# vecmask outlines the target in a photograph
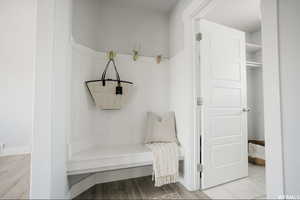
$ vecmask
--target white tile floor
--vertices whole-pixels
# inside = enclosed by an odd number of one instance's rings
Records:
[[[241,179],[236,181],[225,184],[209,189],[202,191],[206,194],[211,198],[214,199],[256,199],[263,198],[266,196],[265,189],[265,168],[260,166],[249,164],[249,176],[246,178]]]

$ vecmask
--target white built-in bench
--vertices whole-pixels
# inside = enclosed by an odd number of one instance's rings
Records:
[[[74,155],[69,161],[67,171],[68,175],[74,175],[100,172],[127,168],[144,166],[148,165],[152,165],[153,161],[153,157],[152,153],[148,147],[143,144],[137,145],[127,145],[115,147],[104,148],[98,147],[94,147],[78,153]],[[180,150],[180,160],[183,160],[184,156],[182,150]]]
[[[151,151],[143,143],[138,145],[129,145],[114,147],[102,148],[104,147],[94,147],[78,153],[72,156],[72,158],[68,161],[67,170],[68,178],[69,176],[70,192],[71,198],[73,198],[95,185],[107,182],[122,180],[130,178],[134,178],[142,176],[151,175],[152,171],[153,156]],[[180,149],[180,160],[184,159],[183,149]]]

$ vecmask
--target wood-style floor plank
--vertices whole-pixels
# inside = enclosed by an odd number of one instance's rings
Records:
[[[28,199],[29,197],[30,183],[30,156],[31,155],[28,154],[24,155],[0,157],[0,199]]]
[[[132,200],[137,199],[210,199],[202,191],[190,192],[187,190],[179,183],[167,185],[160,187],[154,187],[151,175],[146,177],[142,177],[138,178],[119,181],[109,183],[99,184],[91,188],[74,199],[76,200],[85,199],[103,199],[107,200],[124,199]]]

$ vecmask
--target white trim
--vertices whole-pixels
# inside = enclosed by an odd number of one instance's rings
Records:
[[[31,152],[31,147],[29,146],[22,146],[22,147],[6,148],[4,150],[0,155],[0,157],[9,156],[21,155],[26,154],[30,154]]]
[[[262,17],[263,65],[263,71],[264,105],[265,136],[266,146],[266,181],[267,197],[271,199],[278,198],[279,195],[284,195],[284,183],[283,160],[282,127],[281,114],[280,79],[279,41],[278,31],[278,1],[270,0],[261,1]]]
[[[182,16],[184,24],[184,48],[183,52],[184,58],[184,62],[187,66],[191,66],[190,70],[191,70],[192,83],[193,89],[191,105],[192,117],[193,121],[191,123],[192,128],[193,132],[191,137],[189,139],[189,154],[186,155],[185,162],[186,168],[185,172],[189,172],[189,174],[185,174],[186,177],[185,186],[187,189],[192,191],[200,189],[200,173],[197,169],[197,166],[200,162],[200,135],[198,118],[196,102],[197,97],[196,76],[196,66],[195,51],[196,47],[195,42],[195,31],[197,30],[195,26],[195,21],[203,16],[213,8],[216,4],[217,0],[194,0],[185,10]]]

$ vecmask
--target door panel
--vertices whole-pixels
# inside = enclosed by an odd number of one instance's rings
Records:
[[[241,144],[239,143],[231,143],[233,144],[229,144],[217,145],[213,146],[212,153],[212,159],[213,165],[217,168],[221,168],[240,162],[241,158],[240,147],[241,149]]]
[[[241,57],[240,56],[239,51],[239,46],[238,44],[239,40],[233,39],[224,40],[223,38],[214,37],[211,41],[211,51],[212,57],[218,57],[218,59],[212,59],[211,61],[212,65],[213,75],[215,79],[224,80],[240,81],[240,60],[235,58]],[[228,51],[229,48],[232,51]]]
[[[201,161],[203,165],[203,169],[201,181],[203,189],[211,187],[237,179],[248,176],[247,135],[247,114],[242,111],[247,106],[246,97],[246,72],[245,49],[245,34],[240,31],[213,23],[205,20],[200,20],[200,30],[202,34],[202,39],[200,43],[200,81],[201,95],[203,99],[203,105],[201,108],[201,138]]]
[[[229,88],[213,87],[211,93],[211,106],[218,107],[240,107],[241,105],[241,89],[233,88]]]
[[[240,116],[230,115],[223,115],[225,116],[219,115],[221,116],[212,116],[210,120],[210,129],[213,138],[231,137],[234,136],[240,136],[241,132],[241,118]]]

